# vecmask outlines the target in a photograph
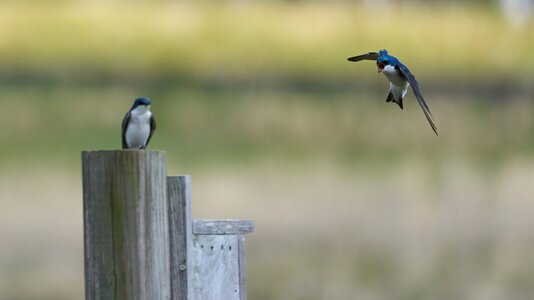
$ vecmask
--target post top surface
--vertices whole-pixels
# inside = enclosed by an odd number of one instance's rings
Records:
[[[251,220],[236,220],[227,219],[223,220],[193,220],[193,233],[200,235],[233,235],[250,233],[254,231],[255,222]]]
[[[150,150],[124,149],[126,150],[94,150],[82,151],[82,160],[86,161],[95,160],[106,159],[104,160],[113,159],[125,158],[128,159],[157,159],[161,158],[166,159],[167,156],[166,151]]]
[[[82,153],[84,154],[103,153],[128,153],[126,152],[135,153],[159,153],[166,154],[166,151],[158,150],[147,150],[129,149],[117,149],[113,150],[83,150]]]

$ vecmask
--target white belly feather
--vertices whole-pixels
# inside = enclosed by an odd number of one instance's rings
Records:
[[[400,99],[404,97],[407,91],[409,84],[405,78],[401,76],[400,72],[393,67],[393,66],[384,66],[383,73],[386,77],[390,83],[390,91],[396,99]]]
[[[150,111],[138,112],[134,111],[131,112],[129,123],[126,129],[125,135],[125,139],[128,146],[130,148],[138,149],[143,147],[146,143],[150,134],[150,121],[151,115]]]

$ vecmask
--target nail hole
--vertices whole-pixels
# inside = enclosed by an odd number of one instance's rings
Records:
[[[201,245],[201,248],[204,248],[204,245]]]
[[[225,249],[224,248],[223,244],[222,246],[221,244],[221,250]]]
[[[209,247],[212,249],[210,250],[214,250],[214,246]]]
[[[232,248],[230,245],[228,248],[231,252]]]

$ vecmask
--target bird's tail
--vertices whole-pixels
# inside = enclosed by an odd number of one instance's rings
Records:
[[[395,102],[402,110],[403,108],[403,100],[402,96],[399,100],[395,99],[395,98],[391,92],[390,92],[387,97],[386,102]]]

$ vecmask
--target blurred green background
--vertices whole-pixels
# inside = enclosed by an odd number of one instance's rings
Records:
[[[248,287],[250,300],[378,299],[530,299],[534,293],[534,30],[532,0],[464,1],[205,1],[177,2],[155,1],[3,1],[0,8],[0,299],[83,299],[83,247],[80,154],[81,150],[120,148],[120,121],[136,97],[149,96],[159,125],[149,148],[168,151],[169,173],[193,175],[193,215],[197,218],[237,218],[257,220],[257,231],[247,238]],[[440,136],[434,136],[410,90],[403,111],[385,101],[388,84],[372,62],[348,63],[346,57],[385,48],[404,62],[415,74],[436,120]]]

